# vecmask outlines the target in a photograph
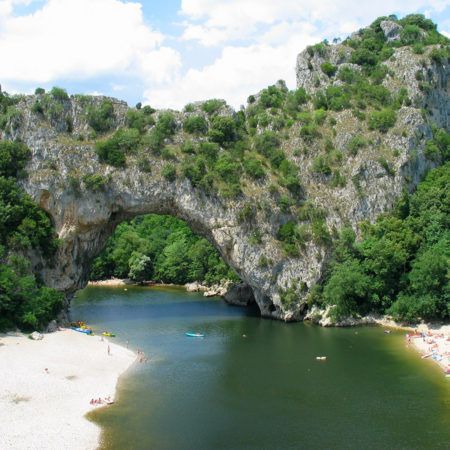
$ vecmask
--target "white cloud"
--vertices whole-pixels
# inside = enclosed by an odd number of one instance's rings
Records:
[[[295,88],[295,59],[300,49],[318,40],[317,35],[310,34],[306,26],[304,30],[300,29],[289,39],[278,45],[271,45],[260,43],[248,46],[228,46],[223,49],[220,56],[211,64],[199,69],[189,69],[185,75],[181,76],[172,84],[159,87],[150,87],[144,94],[145,101],[156,107],[182,108],[187,103],[214,97],[223,98],[230,104],[236,108],[245,103],[248,96],[271,84],[275,83],[278,79],[284,79],[291,88]]]
[[[83,79],[83,90],[89,89],[89,80],[96,79],[96,84],[91,89],[98,88],[98,78],[105,79],[105,93],[134,93],[133,102],[143,89],[143,98],[154,106],[179,108],[188,102],[213,97],[222,97],[235,107],[245,102],[247,96],[280,79],[285,79],[291,88],[295,87],[294,70],[296,56],[305,46],[326,38],[343,37],[369,23],[378,16],[395,12],[403,14],[421,10],[435,15],[444,11],[440,24],[447,36],[450,29],[447,15],[450,0],[386,0],[382,2],[362,2],[358,0],[205,0],[182,0],[179,12],[182,18],[180,37],[171,39],[155,29],[145,21],[140,3],[136,0],[0,0],[0,80],[9,90],[17,90],[18,86],[25,86],[50,83],[61,84],[70,79],[72,85]],[[16,16],[14,6],[35,4],[40,7],[34,13],[23,16]],[[180,57],[185,49],[185,60]],[[132,78],[136,85],[128,84]]]
[[[113,0],[48,0],[43,7],[30,15],[15,17],[12,13],[12,5],[22,0],[12,0],[0,2],[0,11],[4,11],[0,24],[0,79],[27,82],[48,82],[59,79],[83,79],[104,75],[134,74],[142,77],[149,81],[167,80],[180,67],[180,55],[172,49],[162,46],[165,37],[145,24],[140,4]]]
[[[8,15],[13,11],[13,7],[16,5],[22,4],[26,5],[30,4],[34,0],[0,0],[0,25],[1,23],[2,18],[3,18]]]
[[[219,58],[202,68],[186,70],[172,85],[152,86],[145,90],[144,98],[153,105],[160,107],[181,107],[188,102],[213,97],[222,97],[235,107],[245,102],[247,96],[280,79],[285,79],[290,87],[295,87],[294,70],[296,55],[307,45],[327,38],[344,37],[363,26],[367,25],[377,17],[395,12],[403,14],[425,9],[430,12],[441,12],[450,4],[449,0],[386,0],[382,2],[364,2],[363,6],[360,0],[278,0],[182,0],[180,14],[184,17],[182,39],[206,47],[222,47]]]
[[[214,45],[252,35],[256,27],[261,26],[270,27],[278,22],[289,21],[299,21],[320,24],[321,28],[337,35],[346,34],[360,27],[365,26],[378,16],[389,14],[395,11],[404,14],[421,9],[426,9],[431,12],[440,12],[450,5],[448,0],[386,0],[382,2],[363,2],[356,0],[303,0],[182,0],[181,9],[181,14],[188,19],[183,38],[195,40],[206,46],[212,45],[211,36],[215,36]]]

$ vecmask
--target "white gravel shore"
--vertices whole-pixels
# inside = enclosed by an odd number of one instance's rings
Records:
[[[428,358],[439,364],[446,374],[450,374],[450,325],[441,326],[441,327],[430,328],[425,325],[420,325],[415,331],[414,333],[407,335],[407,342],[410,343],[422,354],[422,358]]]
[[[94,408],[90,403],[91,398],[114,398],[118,378],[136,360],[136,356],[132,351],[96,336],[90,336],[68,329],[45,335],[43,340],[35,341],[24,335],[13,336],[0,335],[0,450],[42,449],[51,450],[55,449],[87,450],[94,449],[99,445],[100,428],[85,418],[85,414]],[[111,348],[108,356],[108,344]]]

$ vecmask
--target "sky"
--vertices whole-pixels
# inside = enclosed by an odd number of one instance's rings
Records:
[[[419,12],[434,20],[440,31],[450,37],[450,0],[386,0],[382,1],[346,0],[174,0],[152,1],[98,0],[0,0],[0,83],[5,91],[12,93],[32,93],[37,86],[48,89],[54,86],[64,87],[71,94],[78,93],[113,96],[125,100],[131,105],[141,102],[155,107],[180,109],[189,102],[221,97],[236,108],[245,103],[248,96],[281,79],[285,80],[289,88],[295,88],[295,62],[297,54],[308,45],[327,39],[331,41],[336,37],[344,38],[352,32],[368,25],[379,16],[394,14],[399,16]]]

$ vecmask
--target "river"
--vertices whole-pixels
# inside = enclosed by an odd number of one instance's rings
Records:
[[[72,320],[85,320],[97,330],[107,329],[117,334],[116,342],[142,349],[149,358],[148,364],[135,364],[120,380],[115,405],[91,413],[88,417],[103,428],[101,450],[281,449],[450,449],[450,379],[443,377],[441,370],[430,361],[422,361],[413,349],[405,349],[404,332],[385,334],[381,328],[369,327],[340,329],[319,327],[303,323],[288,324],[259,318],[256,310],[227,306],[220,298],[206,299],[200,295],[175,288],[120,288],[90,287],[78,293],[72,305]],[[205,338],[190,338],[183,335],[187,331],[205,332]],[[326,361],[317,361],[315,356],[327,356]]]

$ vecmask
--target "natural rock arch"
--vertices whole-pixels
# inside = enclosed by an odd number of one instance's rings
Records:
[[[50,213],[61,241],[54,266],[43,264],[41,272],[48,284],[71,295],[75,291],[84,287],[88,280],[91,262],[103,249],[107,239],[111,235],[118,224],[137,216],[152,213],[170,215],[186,221],[193,231],[207,239],[218,250],[224,261],[232,267],[246,283],[251,286],[262,315],[271,318],[277,310],[270,297],[270,287],[267,291],[263,288],[263,278],[268,278],[264,270],[259,275],[255,270],[259,253],[248,244],[248,230],[246,225],[239,224],[236,216],[239,209],[231,210],[224,208],[218,200],[194,191],[187,180],[175,184],[149,178],[125,187],[122,180],[111,181],[107,191],[93,193],[89,191],[74,197],[66,192],[55,189],[43,189],[33,193],[40,206]],[[132,177],[133,173],[127,175]]]
[[[32,157],[27,168],[28,178],[22,182],[24,188],[52,217],[61,245],[54,259],[48,262],[36,253],[32,258],[34,267],[48,285],[65,292],[68,299],[86,284],[91,261],[100,251],[117,224],[138,215],[150,213],[169,214],[186,221],[193,230],[209,240],[225,260],[253,290],[262,315],[285,320],[300,320],[303,315],[309,290],[321,278],[330,250],[329,246],[313,240],[305,241],[299,256],[287,256],[277,239],[280,226],[298,218],[270,188],[271,177],[247,184],[238,198],[228,199],[193,186],[188,179],[180,176],[173,180],[165,179],[162,168],[168,163],[160,157],[148,156],[152,173],[142,170],[133,152],[127,157],[126,167],[117,169],[99,162],[86,118],[86,97],[74,96],[61,102],[61,112],[57,118],[46,119],[34,111],[36,96],[22,97],[18,105],[21,120],[11,123],[2,138],[23,140],[31,150]],[[355,130],[371,134],[375,144],[348,159],[340,170],[349,179],[358,181],[334,188],[324,177],[313,173],[312,169],[314,156],[322,150],[318,145],[302,142],[299,134],[300,124],[291,127],[280,145],[287,158],[298,170],[302,184],[302,195],[298,199],[299,208],[305,202],[328,213],[324,224],[330,234],[349,224],[356,230],[361,220],[374,221],[378,215],[390,209],[405,189],[412,190],[426,171],[437,163],[427,159],[424,153],[425,142],[433,136],[428,116],[424,117],[421,108],[426,108],[437,126],[449,129],[449,98],[447,90],[450,67],[448,63],[437,64],[429,59],[425,72],[433,87],[424,93],[420,88],[416,73],[423,70],[423,55],[414,55],[409,47],[396,48],[393,58],[385,63],[391,72],[384,85],[396,95],[400,86],[406,87],[414,105],[399,107],[395,128],[377,136],[355,117],[349,109],[333,112],[333,145],[343,154]],[[302,52],[297,60],[297,84],[312,94],[334,82],[321,72],[323,57]],[[350,47],[331,46],[326,56],[338,67],[349,62]],[[128,109],[126,103],[110,98],[114,108],[115,128],[124,126]],[[177,118],[177,132],[172,139],[173,144],[180,145],[185,138],[182,125],[187,113],[173,112]],[[379,160],[379,148],[390,150],[390,174]],[[86,177],[101,173],[102,183],[94,188],[86,182]],[[218,114],[234,116],[235,112],[225,106]],[[88,98],[89,105],[101,104],[103,98]],[[300,146],[307,150],[300,154],[295,150]],[[76,139],[79,135],[88,136],[87,140]]]

